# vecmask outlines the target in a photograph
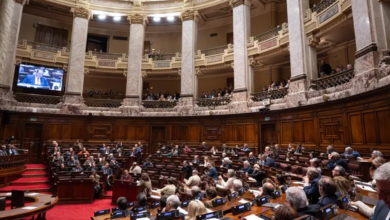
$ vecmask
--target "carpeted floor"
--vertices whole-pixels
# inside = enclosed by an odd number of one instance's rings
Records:
[[[117,206],[110,205],[111,201],[111,199],[97,199],[91,204],[63,204],[57,205],[46,213],[46,219],[49,220],[88,220],[94,215],[94,211],[97,211],[106,209],[110,209]]]
[[[45,168],[45,165],[41,164],[27,164],[27,169],[36,169]]]
[[[15,186],[11,185],[0,189],[0,192],[9,192],[13,190],[30,190],[32,191],[37,190],[41,190],[50,188],[50,185],[46,184],[38,184],[36,185],[31,185]]]
[[[14,183],[29,182],[35,182],[48,181],[48,177],[34,177],[30,178],[20,178],[12,182]]]

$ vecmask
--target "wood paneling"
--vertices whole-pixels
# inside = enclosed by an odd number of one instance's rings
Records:
[[[292,122],[286,121],[288,122],[283,121],[285,122],[281,122],[281,143],[283,144],[287,144],[293,142],[292,135]]]
[[[354,114],[349,116],[351,135],[351,143],[354,144],[363,144],[364,140],[363,127],[362,121],[361,114]]]
[[[389,109],[385,109],[376,112],[377,125],[378,131],[378,135],[379,141],[378,139],[378,144],[383,144],[390,145],[390,132],[389,134],[390,128],[390,113]]]

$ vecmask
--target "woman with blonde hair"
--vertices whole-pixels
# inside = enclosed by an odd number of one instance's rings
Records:
[[[141,178],[140,182],[139,180],[139,185],[144,187],[144,192],[148,197],[151,192],[152,188],[152,184],[150,179],[148,173],[142,173]]]
[[[339,176],[337,176],[333,178],[334,182],[336,186],[337,191],[336,194],[338,197],[343,196],[348,196],[349,194],[350,186],[351,188],[350,184],[349,179],[348,181],[345,177]]]
[[[195,200],[191,201],[188,207],[188,213],[186,217],[185,216],[185,220],[196,220],[196,216],[205,214],[207,213],[205,205],[200,201],[198,200]]]

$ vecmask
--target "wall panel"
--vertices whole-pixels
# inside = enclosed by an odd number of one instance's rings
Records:
[[[371,145],[375,145],[377,141],[376,123],[375,116],[374,112],[370,112],[368,113],[363,113],[364,124],[365,142],[366,143]]]
[[[350,125],[350,129],[351,139],[352,144],[363,144],[364,140],[363,127],[362,121],[361,114],[354,114],[349,116]]]
[[[72,126],[71,124],[62,124],[62,127],[61,140],[71,140]]]
[[[291,142],[293,142],[292,135],[292,123],[290,121],[284,122],[286,121],[282,122],[281,123],[281,143],[283,144],[287,144]]]

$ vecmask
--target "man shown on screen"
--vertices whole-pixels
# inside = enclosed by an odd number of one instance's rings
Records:
[[[43,78],[43,73],[44,73],[42,69],[38,69],[35,75],[28,75],[24,78],[23,83],[34,85],[46,87],[47,86],[49,86],[49,84],[46,78],[44,76]]]

